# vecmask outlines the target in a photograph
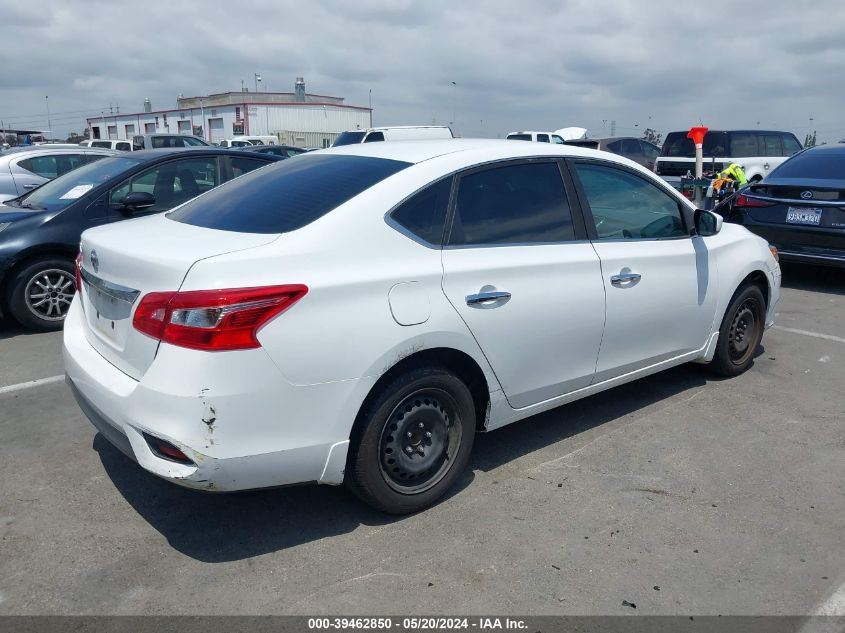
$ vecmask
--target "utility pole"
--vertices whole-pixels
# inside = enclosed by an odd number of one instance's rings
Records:
[[[49,107],[49,97],[47,94],[45,97],[45,101],[47,114],[48,132],[52,135],[51,129],[51,125]]]
[[[616,136],[616,120],[611,120],[611,124],[610,135],[612,137]]]
[[[451,81],[451,86],[453,87],[452,92],[453,110],[452,115],[453,113],[452,119],[449,125],[455,125],[456,113],[456,89],[457,85],[455,81]]]

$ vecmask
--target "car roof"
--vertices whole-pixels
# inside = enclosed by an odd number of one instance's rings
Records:
[[[189,147],[163,148],[140,150],[129,153],[129,157],[139,159],[143,161],[153,160],[162,157],[181,154],[196,153],[212,155],[222,155],[243,156],[246,152],[232,148],[222,148],[211,146],[193,146]],[[126,155],[126,152],[120,152],[120,154]]]
[[[716,133],[737,133],[760,134],[791,134],[793,133],[782,130],[745,129],[729,129],[725,130],[717,129],[709,129],[707,134]],[[682,134],[686,135],[690,130],[683,130],[681,131],[673,131],[666,134]]]
[[[374,157],[413,163],[418,163],[445,155],[463,152],[483,152],[488,160],[541,156],[566,156],[599,158],[634,164],[620,156],[606,152],[569,145],[545,143],[513,143],[503,139],[460,139],[421,140],[415,141],[394,141],[345,145],[320,151],[325,154],[353,155]]]
[[[845,155],[845,146],[838,144],[826,144],[811,147],[804,150],[804,152],[826,152],[830,154],[841,155]]]
[[[3,151],[0,156],[5,156],[14,155],[17,157],[21,155],[61,154],[70,153],[99,154],[110,156],[123,154],[126,153],[107,148],[91,147],[75,145],[40,145],[38,146],[16,146]]]

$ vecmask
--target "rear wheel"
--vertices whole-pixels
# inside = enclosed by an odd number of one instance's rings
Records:
[[[363,430],[359,441],[350,452],[347,483],[355,494],[372,507],[388,513],[401,514],[418,511],[432,504],[445,494],[466,467],[474,440],[475,424],[475,409],[470,391],[462,381],[445,369],[433,366],[414,369],[398,377],[384,387],[362,413]]]
[[[75,274],[74,263],[68,259],[56,256],[38,259],[24,265],[13,277],[9,286],[8,303],[9,311],[13,318],[26,328],[41,331],[61,329],[75,292]]]
[[[716,352],[710,366],[715,373],[725,376],[736,376],[747,370],[753,363],[754,356],[763,336],[765,313],[765,299],[759,287],[755,285],[747,285],[740,288],[734,296],[725,314],[719,332]]]

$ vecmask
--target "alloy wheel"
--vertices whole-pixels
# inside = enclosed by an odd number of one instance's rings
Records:
[[[47,270],[40,271],[29,279],[24,289],[25,303],[30,312],[40,319],[51,322],[56,322],[64,319],[69,309],[75,290],[75,278],[70,272],[57,268],[52,268]]]

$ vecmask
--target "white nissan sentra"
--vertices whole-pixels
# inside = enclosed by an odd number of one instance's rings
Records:
[[[298,483],[347,484],[362,500],[383,511],[401,513],[422,509],[444,495],[467,465],[475,435],[688,361],[706,363],[723,376],[747,370],[779,300],[780,270],[768,243],[711,213],[694,209],[683,197],[637,164],[612,154],[566,146],[475,140],[444,140],[354,145],[300,156],[244,175],[167,213],[88,230],[82,235],[78,291],[63,330],[67,379],[83,411],[103,435],[147,471],[191,488],[232,491]]]

